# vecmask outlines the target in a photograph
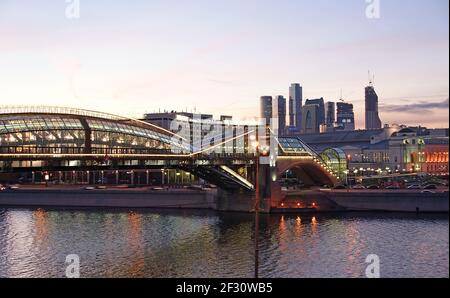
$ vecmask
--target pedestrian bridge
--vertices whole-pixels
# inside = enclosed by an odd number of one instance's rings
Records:
[[[37,106],[33,107],[0,106],[0,164],[2,173],[22,171],[85,170],[90,171],[121,168],[137,169],[154,168],[177,168],[191,173],[209,182],[229,191],[255,191],[257,166],[260,166],[267,180],[278,181],[288,170],[306,185],[333,185],[339,180],[338,173],[334,173],[317,153],[296,137],[276,137],[269,131],[264,135],[258,134],[257,129],[244,127],[240,130],[233,128],[231,135],[219,134],[214,145],[205,148],[169,130],[141,120],[88,110],[69,108]],[[269,157],[260,157],[256,147],[252,145],[252,136],[258,141],[265,140],[270,149]]]

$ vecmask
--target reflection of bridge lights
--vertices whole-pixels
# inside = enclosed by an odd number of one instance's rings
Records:
[[[313,217],[312,218],[311,222],[314,226],[315,225],[317,224],[317,220],[315,216]]]

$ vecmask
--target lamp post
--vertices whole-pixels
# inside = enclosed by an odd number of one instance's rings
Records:
[[[259,277],[259,207],[260,203],[259,186],[259,143],[256,139],[256,136],[252,135],[251,134],[250,139],[252,141],[252,145],[255,149],[256,155],[256,160],[255,165],[256,169],[255,182],[255,203],[254,207],[255,213],[255,230],[254,234],[255,240],[254,255],[255,253],[254,273],[254,277],[257,278]]]
[[[347,192],[349,192],[349,179],[348,174],[349,176],[349,170],[345,170],[343,173],[346,175],[346,182],[347,188]]]
[[[254,208],[255,212],[255,261],[254,274],[255,278],[259,278],[259,232],[260,210],[260,200],[261,202],[260,193],[260,183],[259,179],[260,165],[260,157],[265,155],[265,157],[270,155],[270,147],[265,147],[261,148],[259,143],[256,139],[256,136],[252,135],[251,134],[250,139],[252,141],[252,145],[255,149],[256,155],[255,153],[256,158],[255,167],[256,167],[255,188],[255,204]]]
[[[353,171],[354,175],[355,185],[357,185],[356,176],[358,172],[358,170],[356,169]],[[351,185],[351,182],[350,183]]]
[[[259,212],[260,202],[259,169],[259,147],[257,147],[256,158],[256,176],[255,189],[256,193],[255,198],[255,278],[259,278]]]
[[[48,172],[45,172],[44,178],[45,180],[46,185],[45,183],[46,187],[50,186],[49,185],[49,181],[50,177]]]

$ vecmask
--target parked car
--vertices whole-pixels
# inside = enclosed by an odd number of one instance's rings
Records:
[[[4,187],[1,183],[0,186],[0,191],[2,191],[6,189],[6,187]]]
[[[377,185],[370,185],[366,187],[368,188],[366,189],[372,189],[372,190],[381,188]]]
[[[200,185],[190,185],[186,187],[187,189],[194,190],[203,190],[203,187]]]
[[[421,193],[436,193],[430,190],[426,189],[424,189],[426,190],[422,190]]]
[[[14,190],[19,189],[19,185],[13,184],[11,185],[10,185],[7,187],[11,190]]]
[[[88,186],[83,189],[87,190],[92,190],[96,189],[92,186]]]
[[[422,189],[422,187],[418,184],[412,184],[408,186],[407,189]]]
[[[150,187],[150,190],[157,191],[164,190],[164,188],[159,186],[153,186],[155,187]]]
[[[430,184],[426,185],[422,188],[426,190],[437,189],[437,186],[434,184]]]
[[[212,184],[204,184],[204,188],[215,189],[217,188],[217,186]]]
[[[107,187],[103,185],[99,185],[95,187],[98,189],[106,189]]]
[[[387,186],[385,189],[393,190],[397,190],[401,188],[400,187],[395,185],[389,185],[391,186]]]
[[[363,185],[359,184],[355,185],[351,188],[354,189],[365,189],[367,188]]]
[[[334,187],[332,188],[334,189],[345,189],[347,188],[343,185],[338,185]]]
[[[417,184],[413,184],[411,185],[410,185],[406,188],[409,189],[421,189],[421,186]]]

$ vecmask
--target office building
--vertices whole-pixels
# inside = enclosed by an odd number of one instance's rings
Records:
[[[325,106],[323,97],[318,99],[307,99],[305,103],[305,107],[307,105],[316,105],[318,106],[318,110],[316,115],[317,119],[318,126],[325,123]]]
[[[378,110],[378,96],[375,91],[374,88],[370,82],[370,85],[365,88],[365,128],[368,130],[374,129],[378,129],[382,127],[381,121],[379,117]]]
[[[223,142],[223,144],[214,148],[211,152],[220,153],[241,153],[250,152],[254,149],[248,139],[249,135],[244,135],[247,131],[258,130],[259,121],[237,121],[232,119],[232,116],[221,115],[219,120],[214,119],[213,115],[205,114],[196,114],[173,111],[160,113],[149,113],[144,115],[143,121],[153,124],[164,129],[172,132],[185,139],[186,144],[194,152]],[[232,139],[232,141],[226,142],[224,141]]]
[[[289,125],[291,130],[299,132],[301,131],[302,117],[302,87],[297,83],[292,83],[289,89]]]
[[[265,120],[266,124],[270,124],[270,120],[272,117],[272,97],[270,96],[261,96],[260,99],[260,118]]]
[[[284,135],[286,130],[286,98],[280,95],[276,96],[274,96],[272,100],[272,115],[273,119],[278,122],[276,124],[274,123],[273,125],[277,125],[278,131],[278,135]]]
[[[321,123],[319,123],[320,106],[317,104],[305,104],[302,109],[302,134],[312,134],[319,133],[320,131],[320,127]]]
[[[329,127],[333,127],[333,126],[336,121],[335,117],[336,113],[336,106],[334,102],[327,102],[325,106],[326,120],[325,124]]]
[[[337,102],[337,125],[339,129],[346,131],[351,131],[355,130],[355,120],[353,108],[353,104],[343,102],[339,102],[338,104]]]

